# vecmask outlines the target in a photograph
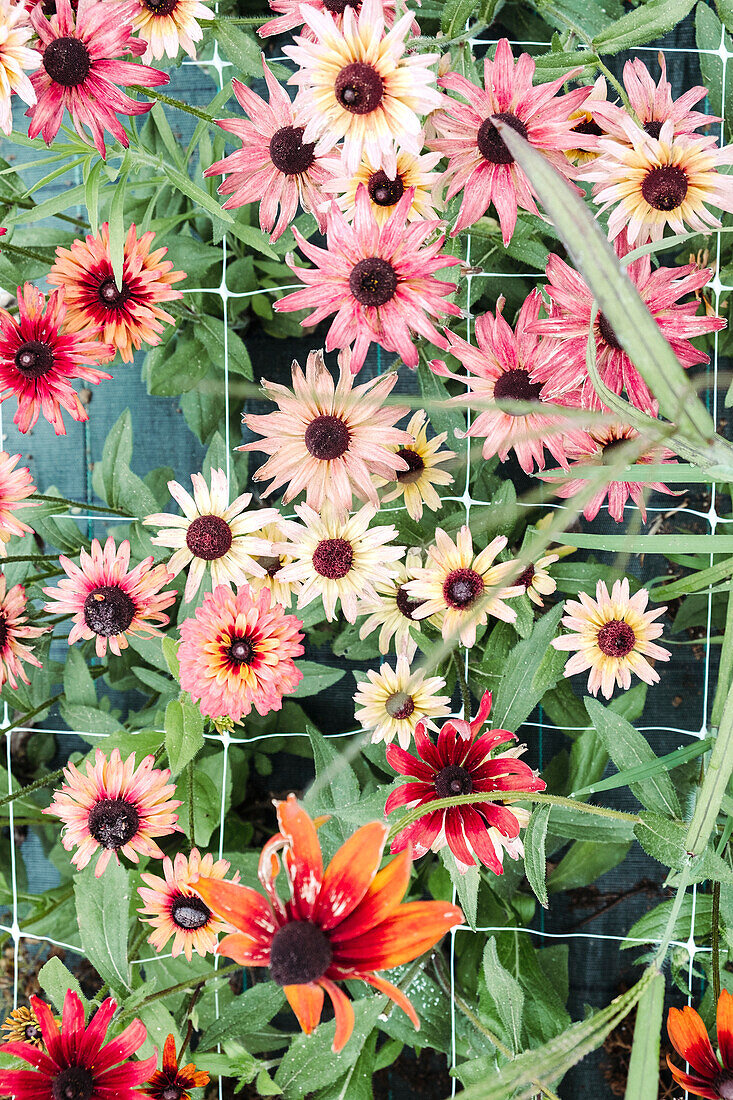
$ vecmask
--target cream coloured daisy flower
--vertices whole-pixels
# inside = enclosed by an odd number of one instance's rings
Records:
[[[642,589],[631,597],[628,578],[615,582],[610,596],[604,581],[598,581],[595,600],[585,592],[579,593],[579,601],[569,600],[565,603],[562,623],[571,633],[552,640],[553,648],[563,651],[577,651],[568,660],[563,674],[567,677],[590,669],[588,689],[595,697],[600,689],[606,700],[612,696],[615,684],[626,691],[631,685],[632,672],[649,685],[655,683],[661,678],[648,661],[649,657],[663,661],[670,660],[670,652],[652,642],[661,636],[664,627],[654,621],[667,610],[666,606],[645,612],[648,601],[648,590]]]
[[[396,455],[408,465],[406,470],[397,472],[396,478],[389,481],[379,478],[374,479],[378,488],[387,487],[388,491],[382,495],[382,503],[387,503],[403,496],[405,505],[410,516],[418,522],[422,517],[424,504],[434,512],[442,507],[442,500],[435,488],[436,485],[448,486],[455,480],[449,472],[440,468],[440,464],[456,457],[456,452],[440,449],[447,437],[447,432],[440,433],[428,442],[427,433],[428,418],[422,409],[413,414],[406,428],[407,432],[415,441],[396,450]]]
[[[179,517],[166,512],[148,515],[143,521],[146,525],[160,528],[152,543],[176,550],[166,565],[171,577],[190,565],[184,596],[184,602],[192,601],[209,566],[213,589],[222,584],[231,586],[244,583],[249,575],[263,577],[267,570],[255,560],[257,555],[272,554],[271,543],[252,534],[264,525],[277,520],[280,516],[276,509],[253,510],[243,515],[251,500],[251,494],[241,494],[230,505],[227,477],[222,469],[213,469],[210,489],[201,473],[192,474],[193,497],[176,481],[168,481],[168,489],[185,514]]]
[[[360,183],[365,184],[371,203],[371,208],[378,225],[383,226],[405,192],[413,188],[412,201],[406,216],[408,221],[438,218],[438,214],[435,208],[435,193],[441,177],[439,173],[432,171],[441,158],[441,153],[433,152],[418,155],[399,148],[395,153],[396,171],[391,177],[381,168],[375,166],[367,155],[363,155],[361,163],[355,172],[348,172],[341,161],[339,171],[323,185],[323,193],[333,195],[348,221],[353,221],[356,209],[356,194]]]
[[[372,732],[371,741],[391,743],[396,737],[401,747],[407,751],[418,721],[433,729],[437,729],[433,719],[447,716],[450,712],[450,696],[437,694],[446,688],[445,680],[438,676],[425,679],[426,672],[423,668],[411,672],[408,660],[403,656],[398,658],[396,670],[386,663],[377,670],[371,669],[367,672],[367,680],[361,681],[353,699],[358,706],[354,715],[364,729]]]
[[[521,585],[504,586],[504,579],[517,568],[514,560],[493,564],[496,557],[507,545],[507,537],[497,536],[481,553],[475,554],[469,527],[465,525],[459,530],[455,544],[444,530],[436,528],[435,544],[428,549],[428,560],[426,566],[417,571],[416,579],[405,584],[406,593],[412,598],[423,601],[413,612],[417,619],[439,614],[443,639],[452,639],[457,635],[464,646],[473,646],[477,628],[485,623],[490,616],[512,623],[516,620],[516,611],[507,605],[505,600],[522,594],[525,590]]]
[[[395,563],[395,574],[387,582],[376,585],[376,595],[366,597],[359,602],[358,613],[369,615],[360,628],[360,639],[364,639],[379,627],[378,647],[381,654],[389,653],[391,641],[394,637],[396,654],[411,661],[417,649],[417,644],[414,635],[420,633],[423,621],[416,617],[415,613],[421,602],[408,596],[405,586],[409,581],[414,580],[423,563],[423,553],[415,547],[407,550],[406,561]],[[440,627],[440,617],[430,617],[424,622]]]
[[[429,67],[439,60],[438,54],[406,53],[406,37],[414,20],[411,12],[404,14],[385,35],[384,9],[381,0],[365,0],[358,15],[350,6],[345,9],[340,27],[329,12],[303,6],[301,12],[304,22],[315,36],[316,41],[296,36],[296,44],[283,50],[300,68],[288,81],[299,86],[299,120],[305,124],[304,142],[316,142],[316,154],[330,150],[343,138],[343,159],[348,172],[356,172],[365,153],[375,168],[382,167],[392,180],[397,170],[394,142],[396,134],[405,150],[419,156],[422,150],[422,117],[442,104],[443,98],[436,86],[436,73]]]
[[[131,20],[132,25],[139,38],[147,42],[147,48],[142,57],[144,63],[167,56],[175,60],[181,48],[192,58],[196,57],[196,43],[202,39],[204,33],[196,20],[200,19],[209,20],[213,18],[213,12],[199,0],[139,0]]]
[[[552,554],[541,557],[535,562],[529,564],[515,580],[515,585],[524,587],[527,595],[534,604],[541,607],[545,606],[542,597],[550,595],[555,592],[557,586],[555,581],[547,570],[548,566],[558,561],[560,557],[556,554]]]
[[[610,131],[609,137],[599,139],[598,147],[600,155],[581,172],[583,178],[594,182],[593,195],[602,212],[610,210],[608,222],[609,236],[613,241],[625,228],[630,247],[661,239],[668,225],[675,234],[690,230],[707,234],[711,228],[719,228],[721,222],[708,208],[708,204],[733,213],[733,176],[720,172],[719,167],[733,163],[733,147],[718,148],[713,137],[684,135],[675,139],[672,120],[663,123],[658,140],[648,134],[629,118],[624,117],[622,122],[603,119]]]
[[[271,544],[270,553],[263,555],[253,555],[257,564],[265,570],[264,575],[247,575],[247,582],[253,595],[257,597],[263,588],[268,587],[271,593],[271,602],[286,608],[291,606],[293,593],[298,591],[298,585],[281,579],[278,575],[279,571],[294,560],[289,554],[279,552],[278,548],[285,540],[283,529],[279,521],[269,523],[252,533],[252,537],[261,539]]]
[[[41,54],[26,45],[35,34],[30,22],[28,12],[23,2],[15,3],[11,0],[0,0],[0,129],[8,136],[12,130],[12,113],[11,100],[14,92],[28,105],[33,106],[36,102],[36,94],[27,73],[38,68],[41,63]]]
[[[290,541],[278,548],[295,559],[276,574],[278,579],[287,582],[301,582],[297,608],[305,607],[318,597],[322,599],[327,621],[334,621],[337,602],[347,622],[356,622],[358,599],[366,595],[376,597],[376,585],[387,583],[396,573],[394,564],[404,556],[405,547],[388,545],[398,534],[393,524],[368,528],[378,509],[368,504],[348,517],[340,517],[327,501],[320,515],[306,504],[294,506],[302,523],[281,519],[281,527]]]

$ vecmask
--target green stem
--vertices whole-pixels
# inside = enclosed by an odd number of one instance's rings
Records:
[[[37,790],[55,784],[63,775],[65,769],[62,768],[45,776],[29,785],[19,790],[0,799],[0,807]]]
[[[189,837],[192,847],[196,847],[195,836],[194,794],[194,780],[193,761],[191,761],[187,767],[188,795],[189,823]]]
[[[720,881],[716,881],[713,886],[712,905],[712,953],[711,958],[713,989],[715,1004],[719,1000],[721,991],[720,976],[720,949],[719,940],[720,930],[719,926],[721,885]]]
[[[34,209],[38,204],[32,200],[2,195],[0,198],[0,206],[11,208],[15,206],[25,209]],[[55,217],[74,225],[75,227],[88,229],[90,224],[82,219],[60,213],[56,213]],[[10,244],[4,244],[2,249],[6,250],[10,248]],[[14,248],[18,250],[19,246],[12,246]],[[43,262],[48,262],[45,258]]]
[[[653,965],[658,971],[662,968],[669,945],[673,937],[677,921],[688,885],[691,873],[691,865],[689,861],[683,867],[678,884],[677,890],[663,936],[656,954]]]
[[[9,244],[3,244],[2,248],[3,252],[12,255],[21,256],[31,260],[35,260],[47,266],[54,261],[49,261],[49,258],[38,253],[31,249],[26,248],[8,243]]]
[[[149,926],[145,924],[142,924],[129,949],[128,954],[128,958],[132,960],[136,959],[138,953],[148,933]]]
[[[212,979],[225,977],[232,973],[243,970],[241,964],[233,963],[225,967],[211,970],[208,974],[195,979],[194,981],[188,980],[151,994],[132,1008],[121,1012],[119,1020],[133,1013],[139,1013],[141,1009],[151,1003],[164,998],[172,994],[191,989],[203,985]]]
[[[133,86],[132,90],[189,114],[201,120],[213,124],[217,124],[217,119],[205,112],[173,97],[168,96],[151,88],[144,88],[141,86]]]
[[[636,122],[641,125],[639,120],[630,103],[626,90],[622,84],[605,64],[597,54],[596,56],[595,67],[601,72],[618,93],[627,111]],[[592,44],[588,47],[592,49]]]
[[[253,17],[234,17],[218,16],[216,22],[229,25],[237,25],[255,27],[262,26],[272,18],[271,16]]]
[[[710,722],[711,727],[714,731],[719,727],[725,701],[733,679],[733,587],[728,596],[724,638],[721,650],[717,684],[714,697]],[[733,495],[733,486],[730,491]]]
[[[178,1059],[179,1065],[182,1061],[193,1031],[193,1022],[191,1018],[196,1003],[202,991],[202,986],[198,984],[191,997],[186,1011],[187,1027],[186,1034],[183,1040],[178,1055]]]
[[[74,892],[73,884],[70,884],[59,897],[55,899],[52,905],[42,913],[27,919],[19,923],[20,930],[24,930],[39,920],[44,919],[60,906],[66,901],[73,896]]]
[[[6,734],[16,728],[24,726],[28,720],[34,717],[57,702],[65,696],[65,692],[62,691],[46,700],[31,711],[27,712],[4,728],[0,729],[0,733]],[[107,666],[103,666],[90,669],[90,675],[95,679],[104,675],[107,671]],[[27,790],[32,790],[33,785],[1,801],[0,806],[4,802],[11,801],[15,798],[19,797]],[[46,785],[51,777],[46,777],[45,783],[39,783],[40,786]]]
[[[32,555],[11,555],[1,559],[1,564],[17,562],[36,562],[49,561],[58,562],[58,555]]]
[[[471,699],[468,684],[464,673],[464,669],[462,663],[462,656],[460,647],[452,653],[457,678],[460,688],[463,708],[464,720],[470,722],[471,710]]]
[[[720,721],[720,725],[702,786],[698,790],[694,814],[689,826],[685,842],[685,849],[691,857],[698,856],[704,852],[715,825],[733,768],[733,685],[728,690]]]
[[[475,805],[484,802],[500,802],[507,804],[526,801],[561,806],[597,816],[638,824],[641,820],[638,815],[627,813],[596,805],[585,803],[566,797],[535,792],[507,791],[494,791],[477,795],[471,794],[433,800],[429,804],[413,808],[403,815],[391,829],[387,839],[388,846],[400,831],[430,812],[462,805]]]
[[[71,507],[106,514],[113,514],[133,519],[135,518],[126,511],[109,506],[96,506],[85,502],[81,502],[57,496],[51,496],[40,494],[34,494],[30,503],[36,501],[62,504]]]

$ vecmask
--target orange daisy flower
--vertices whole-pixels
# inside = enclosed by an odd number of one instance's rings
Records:
[[[143,1094],[152,1097],[156,1100],[190,1100],[189,1089],[204,1086],[210,1082],[209,1074],[204,1071],[197,1071],[194,1063],[189,1063],[179,1069],[174,1036],[170,1033],[165,1040],[161,1070],[154,1073],[145,1087],[141,1090]]]
[[[64,769],[65,783],[55,792],[52,804],[41,812],[59,817],[66,824],[61,843],[67,851],[78,848],[71,862],[80,870],[87,866],[96,851],[102,849],[95,870],[95,878],[102,875],[113,854],[119,863],[119,851],[135,863],[139,863],[139,854],[163,859],[163,852],[153,838],[179,831],[176,809],[182,802],[170,798],[176,787],[170,783],[170,769],[154,769],[154,755],[148,755],[136,769],[134,752],[123,762],[118,748],[113,750],[108,761],[102,750],[96,749],[94,765],[86,760],[86,777],[72,762]]]
[[[96,329],[101,339],[119,350],[123,362],[132,362],[134,349],[139,350],[143,342],[152,347],[160,343],[164,322],[174,325],[176,320],[158,304],[181,298],[183,293],[170,285],[187,277],[183,271],[172,271],[173,263],[163,260],[167,248],[149,251],[156,234],[147,231],[138,240],[134,223],[130,226],[124,246],[122,285],[118,288],[113,275],[110,255],[108,223],[104,223],[97,236],[88,235],[85,241],[75,240],[70,249],[56,248],[57,259],[48,276],[50,285],[65,287],[66,325],[68,333],[90,328]]]
[[[145,915],[142,919],[155,929],[147,941],[160,953],[171,938],[175,936],[171,952],[174,959],[183,953],[190,963],[194,949],[202,957],[215,950],[219,931],[233,931],[228,923],[219,921],[204,902],[196,895],[191,885],[201,875],[206,878],[223,879],[230,868],[230,863],[222,858],[216,861],[210,853],[202,857],[195,847],[188,858],[179,852],[173,861],[167,856],[163,861],[164,879],[148,873],[140,874],[147,887],[139,887],[138,892],[145,904],[138,912]],[[232,882],[239,881],[239,872],[235,872]]]
[[[400,905],[409,883],[412,858],[409,848],[378,872],[388,831],[382,822],[372,822],[358,829],[340,848],[324,871],[315,824],[291,793],[286,801],[275,802],[280,830],[264,847],[260,858],[259,877],[268,899],[247,886],[201,878],[194,889],[212,910],[239,930],[221,941],[217,951],[243,965],[269,967],[270,977],[282,988],[304,1032],[311,1033],[320,1021],[325,992],[333,1003],[336,1021],[333,1052],[341,1051],[352,1033],[355,1019],[352,1003],[335,982],[360,979],[390,997],[419,1028],[419,1019],[404,992],[374,972],[408,963],[435,945],[448,930],[464,919],[460,908],[438,900]],[[276,891],[276,880],[282,851],[292,898],[285,905]]]
[[[723,989],[717,1004],[716,1025],[720,1062],[716,1056],[703,1021],[697,1011],[688,1006],[681,1010],[670,1008],[668,1016],[667,1028],[670,1041],[677,1052],[689,1065],[692,1072],[687,1073],[676,1067],[668,1055],[667,1061],[676,1083],[693,1095],[711,1100],[733,1100],[733,996]]]
[[[33,627],[26,623],[26,599],[24,587],[18,583],[6,591],[6,577],[0,573],[0,688],[7,680],[14,691],[17,687],[17,677],[27,684],[30,682],[23,667],[22,661],[39,668],[43,665],[33,654],[32,648],[23,642],[36,638],[46,633],[48,628]]]

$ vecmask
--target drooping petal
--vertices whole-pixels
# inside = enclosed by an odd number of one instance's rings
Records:
[[[332,1049],[333,1053],[338,1053],[346,1044],[351,1036],[354,1027],[355,1017],[353,1006],[350,1000],[336,984],[327,978],[321,978],[319,983],[328,994],[333,1005],[336,1022],[336,1029]]]
[[[310,983],[284,986],[283,991],[304,1033],[309,1034],[317,1027],[320,1022],[324,998],[324,992],[320,985]]]

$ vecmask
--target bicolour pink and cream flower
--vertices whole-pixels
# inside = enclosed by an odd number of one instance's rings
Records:
[[[67,109],[77,132],[86,142],[89,132],[101,157],[106,157],[104,133],[108,132],[125,147],[130,143],[127,134],[117,117],[118,113],[134,116],[149,111],[153,103],[131,99],[118,85],[152,86],[169,83],[169,76],[159,70],[120,59],[127,55],[139,57],[146,51],[146,43],[132,36],[132,7],[129,2],[100,4],[97,0],[79,0],[76,13],[69,0],[57,0],[56,13],[50,20],[45,17],[42,4],[36,4],[30,14],[42,56],[42,64],[31,78],[37,101],[26,113],[30,117],[29,136],[33,138],[40,133],[47,144],[52,142],[59,130],[64,113]]]
[[[144,63],[167,56],[175,60],[182,48],[190,58],[196,58],[196,45],[203,37],[203,32],[198,22],[199,19],[212,20],[214,12],[199,0],[136,0],[131,19],[133,29],[147,46],[141,58]]]
[[[422,117],[440,106],[443,98],[436,86],[436,73],[432,67],[439,59],[438,54],[408,53],[405,40],[414,21],[412,13],[404,13],[386,33],[383,0],[364,0],[358,13],[348,4],[338,24],[329,11],[303,4],[301,16],[316,40],[296,36],[295,45],[283,50],[299,67],[288,82],[299,87],[297,117],[305,123],[304,142],[316,142],[316,152],[327,152],[343,139],[342,156],[348,172],[356,171],[365,153],[375,168],[383,168],[391,178],[396,173],[395,140],[415,155],[422,151]]]
[[[152,926],[153,932],[147,941],[157,952],[161,952],[173,937],[171,954],[174,959],[183,954],[190,963],[194,949],[202,957],[215,951],[219,932],[233,932],[233,927],[215,916],[208,907],[194,892],[192,886],[200,876],[210,879],[223,880],[230,869],[230,862],[224,859],[215,860],[211,854],[200,855],[199,849],[193,848],[188,857],[179,852],[172,861],[168,856],[163,859],[164,878],[145,872],[140,877],[146,885],[137,889],[145,905],[138,910],[143,922]],[[238,882],[241,875],[237,871],[229,881]]]
[[[371,342],[399,355],[408,367],[417,367],[418,353],[411,334],[418,333],[443,349],[447,344],[431,320],[446,314],[461,316],[459,307],[445,299],[456,290],[456,284],[435,279],[435,271],[460,263],[460,258],[440,253],[445,235],[434,236],[441,222],[428,220],[405,224],[412,201],[411,190],[406,191],[382,228],[373,214],[367,188],[360,184],[356,198],[356,213],[351,226],[333,203],[328,216],[327,249],[319,248],[306,241],[296,229],[292,231],[304,255],[315,264],[313,268],[297,267],[290,257],[287,263],[306,287],[274,302],[275,311],[313,310],[300,323],[311,327],[335,313],[325,341],[327,351],[352,345],[351,368],[354,374],[361,369]]]
[[[583,492],[588,487],[588,480],[572,477],[573,467],[607,467],[612,460],[617,461],[621,456],[617,453],[624,444],[631,444],[640,437],[633,427],[621,424],[596,424],[585,435],[585,441],[569,443],[566,451],[569,462],[567,474],[539,474],[542,478],[552,484],[554,496],[566,499]],[[594,520],[606,498],[609,515],[617,522],[623,522],[625,505],[630,497],[640,510],[642,520],[646,522],[645,492],[652,490],[673,494],[674,490],[660,482],[609,481],[605,476],[584,507],[583,514],[585,519]],[[674,452],[662,446],[653,446],[639,455],[632,445],[629,445],[629,464],[659,464],[677,461]]]
[[[184,621],[180,626],[181,643],[178,649],[181,687],[198,703],[203,714],[216,719],[226,717],[238,722],[254,708],[263,716],[282,707],[282,697],[293,692],[303,676],[294,664],[293,658],[303,655],[301,621],[272,601],[269,588],[262,588],[255,599],[247,585],[239,586],[234,594],[227,586],[221,585],[207,595],[193,617]]]
[[[323,191],[325,195],[333,195],[348,221],[353,221],[356,210],[356,194],[360,184],[365,184],[371,203],[371,209],[380,226],[385,224],[405,191],[412,189],[412,201],[406,216],[408,221],[434,219],[438,216],[435,209],[440,173],[433,171],[442,156],[437,152],[417,154],[398,148],[395,155],[396,169],[394,175],[388,175],[383,168],[377,168],[365,154],[356,172],[347,172],[342,158],[337,161],[334,176],[324,184]]]
[[[29,20],[29,13],[23,0],[0,0],[0,129],[8,136],[12,130],[12,95],[17,94],[28,106],[34,106],[36,99],[36,94],[27,73],[36,69],[41,63],[41,54],[28,44],[35,34]]]
[[[350,510],[354,496],[377,507],[379,502],[372,474],[390,481],[403,472],[409,472],[408,463],[397,448],[413,445],[414,439],[410,431],[395,427],[395,422],[409,413],[409,407],[386,403],[399,376],[393,371],[354,387],[354,377],[346,363],[341,362],[337,384],[326,366],[322,352],[313,350],[307,357],[305,375],[296,360],[292,365],[293,389],[262,379],[265,395],[277,404],[279,410],[264,415],[244,414],[243,424],[264,438],[243,445],[240,450],[266,452],[270,457],[254,474],[254,481],[272,479],[263,496],[285,486],[282,502],[286,504],[305,491],[307,504],[318,511],[327,499],[342,514]]]
[[[546,292],[550,299],[549,316],[531,321],[531,331],[560,341],[555,355],[538,364],[533,375],[556,395],[582,384],[583,403],[591,407],[597,404],[595,391],[586,370],[586,356],[594,297],[581,275],[556,254],[548,258]],[[643,255],[625,266],[625,270],[681,365],[686,368],[709,361],[709,356],[697,349],[689,340],[725,328],[725,319],[698,312],[698,293],[714,276],[713,268],[701,268],[693,263],[684,266],[652,268],[650,255]],[[656,416],[657,404],[642,376],[632,362],[604,314],[598,311],[593,325],[597,368],[603,383],[616,394],[625,391],[632,404]],[[621,258],[630,251],[623,231],[614,243]]]
[[[560,465],[567,465],[566,450],[569,440],[582,441],[584,433],[552,404],[546,413],[542,406],[555,398],[553,382],[558,345],[556,341],[538,337],[533,331],[542,303],[539,290],[535,290],[524,301],[513,330],[503,315],[504,297],[497,299],[495,316],[489,311],[475,320],[476,347],[449,331],[449,350],[469,372],[467,376],[452,374],[442,360],[431,360],[431,369],[437,374],[455,379],[468,386],[468,394],[451,398],[451,403],[472,408],[478,413],[462,436],[483,439],[482,452],[485,459],[498,455],[503,462],[513,450],[522,468],[529,474],[536,468],[545,469],[545,447]],[[538,411],[507,411],[496,406],[497,401],[531,403]],[[569,405],[579,405],[579,395],[565,395],[563,401]],[[583,380],[579,372],[576,385]]]
[[[286,33],[301,27],[303,36],[307,39],[316,37],[308,26],[304,26],[304,17],[301,9],[309,7],[319,11],[327,12],[332,16],[337,27],[342,28],[344,11],[348,8],[352,9],[357,13],[361,10],[362,0],[269,0],[269,5],[272,11],[279,14],[259,28],[258,33],[262,37]],[[392,27],[396,17],[397,0],[382,0],[385,27]],[[421,33],[415,21],[412,28],[415,34]],[[418,7],[422,0],[417,0]]]
[[[523,52],[515,63],[508,39],[502,39],[497,45],[494,59],[484,58],[484,89],[452,71],[439,78],[440,86],[463,97],[467,101],[465,105],[454,99],[444,100],[443,109],[432,116],[432,123],[440,136],[428,144],[449,159],[444,178],[448,183],[447,200],[463,191],[461,207],[452,235],[475,223],[493,203],[500,221],[504,245],[508,244],[513,234],[519,208],[538,214],[533,187],[524,172],[514,160],[492,120],[497,118],[517,132],[536,148],[569,180],[574,172],[565,152],[579,148],[592,148],[597,139],[574,128],[575,121],[571,117],[590,95],[590,88],[584,87],[559,95],[562,85],[581,70],[573,70],[551,82],[532,86],[535,64],[529,54]]]
[[[40,668],[42,664],[33,653],[33,647],[27,644],[31,639],[37,638],[48,632],[48,628],[34,627],[27,623],[27,603],[24,586],[17,584],[8,589],[5,575],[0,572],[0,688],[7,681],[12,689],[16,690],[18,678],[28,685],[29,679],[23,666],[27,664]]]
[[[20,508],[33,507],[38,506],[29,499],[36,491],[29,468],[25,467],[15,468],[22,455],[10,455],[4,451],[0,451],[0,557],[7,556],[7,543],[12,536],[22,537],[27,533],[32,533],[32,528],[18,518],[14,513]]]
[[[219,120],[218,125],[241,141],[242,147],[205,169],[204,176],[225,175],[217,193],[229,196],[224,203],[224,209],[232,209],[258,201],[260,227],[276,241],[293,220],[300,205],[316,217],[321,232],[325,232],[326,218],[322,209],[325,185],[338,167],[338,159],[315,154],[315,143],[304,141],[304,126],[296,124],[294,105],[273,75],[263,58],[264,75],[269,94],[269,103],[237,79],[232,82],[235,96],[248,118]]]
[[[113,347],[99,342],[96,332],[89,328],[73,331],[69,322],[67,307],[63,292],[54,290],[46,300],[43,293],[29,282],[18,289],[17,318],[4,309],[0,309],[0,402],[12,397],[17,398],[17,408],[13,421],[21,432],[27,433],[36,423],[41,412],[58,436],[67,434],[61,410],[66,410],[75,421],[87,421],[88,415],[71,383],[76,378],[95,385],[113,376],[96,368],[97,364],[112,357]]]
[[[70,646],[81,639],[96,639],[96,654],[104,658],[108,648],[118,656],[128,647],[128,636],[159,636],[162,632],[153,624],[166,625],[170,617],[163,612],[175,601],[176,591],[160,591],[173,578],[164,565],[153,566],[154,558],[150,556],[128,572],[130,561],[130,543],[126,539],[116,549],[114,538],[110,535],[103,548],[97,538],[91,541],[91,554],[81,548],[79,567],[62,554],[59,561],[67,576],[60,580],[57,587],[42,589],[49,599],[44,609],[49,613],[72,615],[74,624],[67,639]]]
[[[585,592],[579,593],[579,599],[565,602],[562,623],[571,632],[553,640],[552,645],[557,650],[574,652],[565,665],[564,675],[568,677],[589,670],[588,689],[595,697],[600,690],[606,699],[611,698],[615,685],[625,690],[630,687],[632,672],[647,684],[658,683],[660,676],[646,658],[664,661],[670,660],[670,652],[654,642],[663,632],[662,625],[654,621],[667,610],[665,606],[646,612],[649,594],[644,587],[631,597],[628,578],[615,581],[610,596],[604,581],[598,581],[595,600]]]
[[[94,765],[88,758],[85,763],[86,776],[71,761],[64,769],[65,782],[54,794],[52,804],[41,812],[60,818],[64,823],[61,842],[67,851],[77,848],[71,862],[80,870],[87,866],[96,852],[101,850],[95,869],[95,876],[100,878],[113,855],[119,864],[119,852],[137,864],[140,855],[162,859],[164,854],[154,838],[166,836],[180,830],[176,810],[182,803],[170,797],[175,794],[175,786],[170,783],[171,771],[154,768],[154,755],[147,755],[136,769],[134,752],[122,762],[119,749],[113,749],[109,760],[100,749],[96,749]]]

